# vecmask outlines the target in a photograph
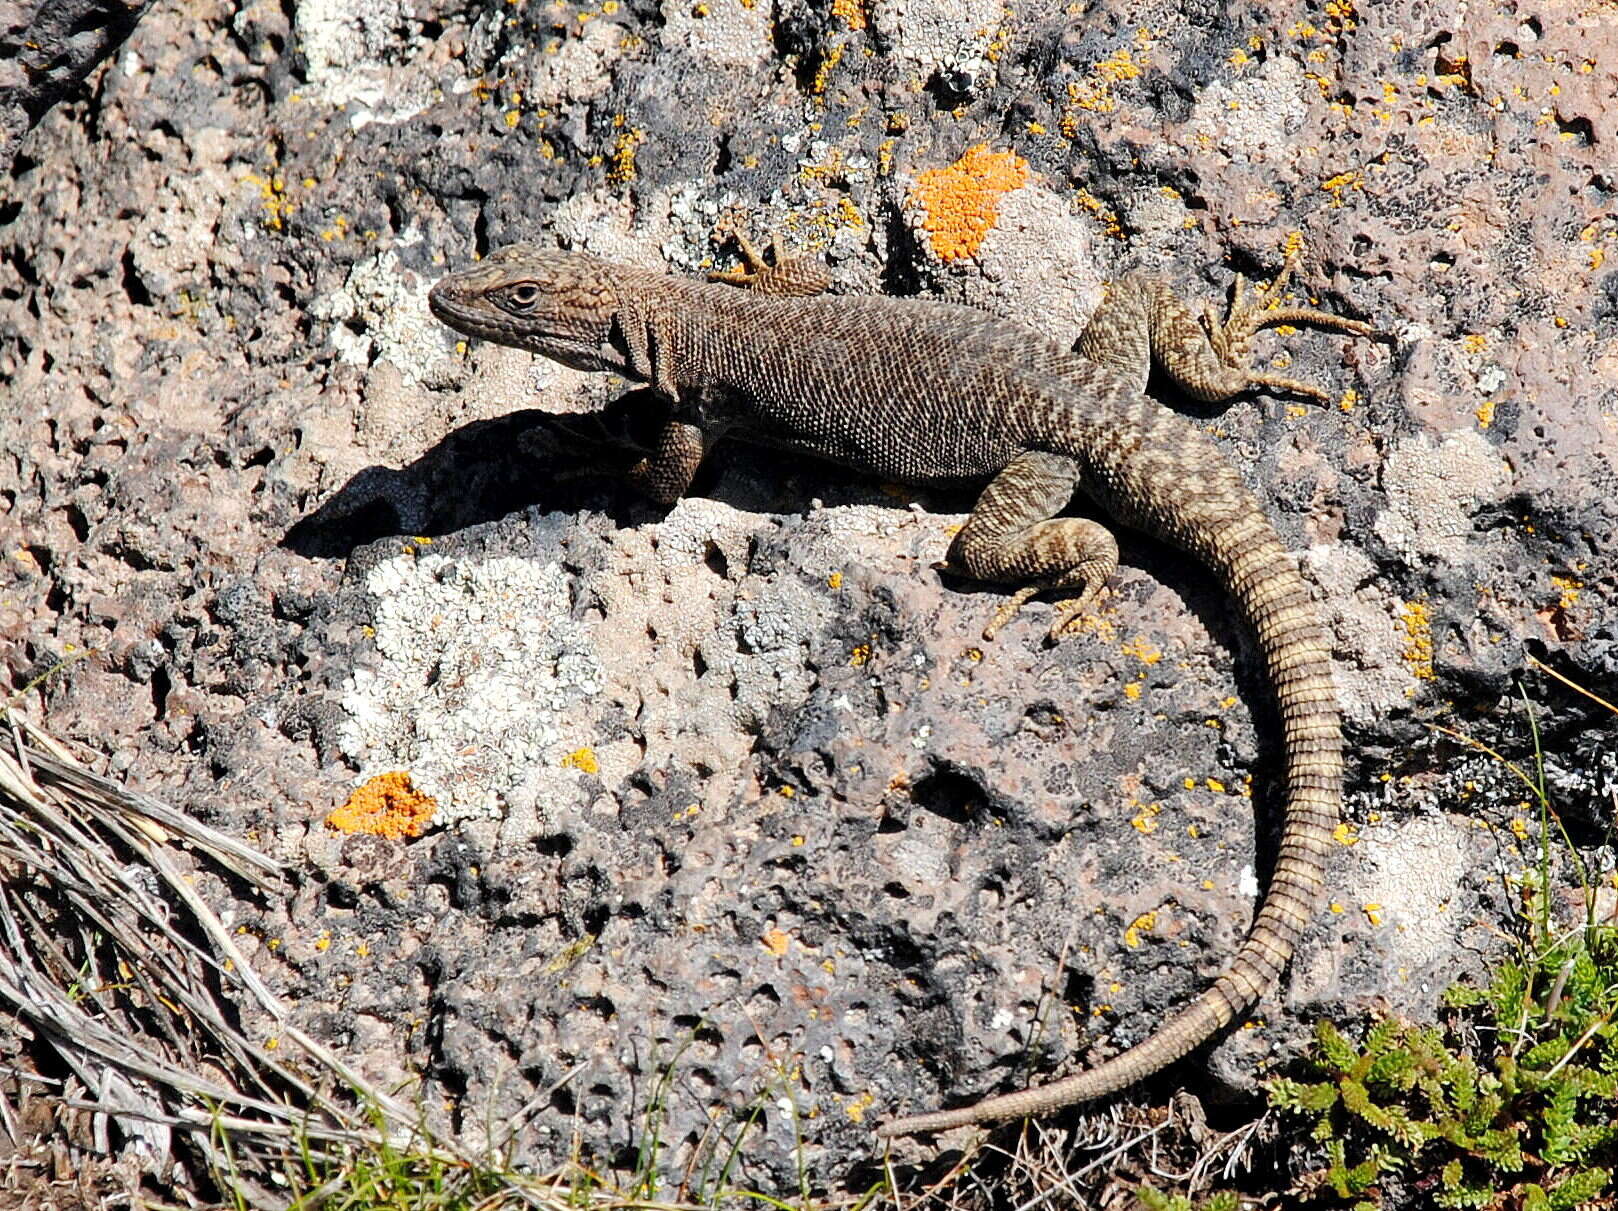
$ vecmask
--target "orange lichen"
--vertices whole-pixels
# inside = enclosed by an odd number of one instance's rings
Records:
[[[991,152],[985,143],[970,148],[952,165],[919,173],[910,200],[923,211],[922,225],[929,235],[933,254],[944,263],[975,255],[997,218],[1000,197],[1025,185],[1031,176],[1027,162],[1013,152]]]
[[[394,839],[421,836],[437,808],[436,799],[414,790],[409,773],[405,771],[390,771],[372,778],[354,790],[345,803],[333,811],[326,819],[327,827],[346,833],[363,833]]]
[[[779,957],[787,954],[790,948],[791,940],[790,935],[779,929],[772,927],[761,936],[760,941],[764,948]]]

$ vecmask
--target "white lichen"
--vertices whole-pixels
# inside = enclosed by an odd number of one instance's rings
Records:
[[[507,796],[519,789],[531,800],[535,775],[563,784],[577,781],[578,771],[562,766],[562,756],[580,746],[582,737],[564,733],[568,713],[602,690],[603,674],[587,628],[571,616],[568,576],[559,565],[503,556],[478,562],[431,555],[394,557],[371,570],[366,587],[377,599],[375,618],[376,667],[357,671],[343,689],[342,705],[349,715],[339,737],[344,751],[362,765],[361,778],[392,769],[408,769],[419,789],[439,800],[441,821],[504,814]]]

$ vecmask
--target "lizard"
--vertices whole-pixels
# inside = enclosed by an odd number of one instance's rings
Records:
[[[1119,564],[1116,539],[1101,522],[1059,515],[1080,491],[1121,522],[1184,549],[1210,567],[1256,634],[1284,733],[1285,797],[1280,843],[1269,885],[1242,946],[1215,981],[1139,1043],[1090,1069],[962,1107],[902,1117],[877,1127],[887,1138],[1045,1112],[1118,1093],[1205,1043],[1276,985],[1324,891],[1326,858],[1340,814],[1343,773],[1341,726],[1327,643],[1309,589],[1256,496],[1202,428],[1146,395],[1153,361],[1189,396],[1215,403],[1256,387],[1328,400],[1315,384],[1250,367],[1250,339],[1265,327],[1301,323],[1362,338],[1377,335],[1370,323],[1280,302],[1297,260],[1290,254],[1272,284],[1247,298],[1238,274],[1227,318],[1193,312],[1161,277],[1139,269],[1111,284],[1073,349],[1021,324],[966,306],[928,299],[829,294],[830,273],[810,257],[786,257],[777,236],[772,263],[741,237],[742,267],[701,280],[608,262],[587,253],[516,243],[438,281],[429,292],[430,312],[456,331],[646,385],[670,407],[644,458],[626,470],[631,485],[668,506],[683,494],[707,452],[726,433],[813,455],[892,481],[923,485],[985,485],[939,567],[1016,588],[983,629],[988,639],[1036,593],[1055,591],[1050,640],[1072,634]]]

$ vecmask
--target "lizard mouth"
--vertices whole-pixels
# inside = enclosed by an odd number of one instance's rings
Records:
[[[438,320],[457,330],[482,337],[491,335],[488,330],[490,326],[481,311],[461,293],[449,279],[438,281],[429,291],[427,300],[430,312]]]

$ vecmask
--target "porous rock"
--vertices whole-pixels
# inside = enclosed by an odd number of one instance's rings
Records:
[[[1138,539],[1087,633],[1046,648],[1039,605],[986,646],[978,634],[1001,596],[933,570],[971,498],[908,492],[763,451],[729,447],[666,516],[580,470],[621,458],[586,437],[642,438],[651,405],[625,385],[462,343],[427,320],[423,293],[443,271],[510,239],[550,240],[691,273],[730,262],[724,232],[742,225],[828,259],[838,288],[954,296],[1073,338],[1106,279],[1144,263],[1201,300],[1303,248],[1296,292],[1375,323],[1392,338],[1261,337],[1259,360],[1331,386],[1329,407],[1255,394],[1217,410],[1189,404],[1248,477],[1320,592],[1349,730],[1348,807],[1323,910],[1282,987],[1243,1028],[1145,1088],[1239,1098],[1296,1055],[1316,1014],[1431,1013],[1439,990],[1497,945],[1538,829],[1507,769],[1457,735],[1531,762],[1526,693],[1560,810],[1595,871],[1611,872],[1612,717],[1539,669],[1597,688],[1617,680],[1618,380],[1612,25],[1513,5],[1458,19],[1421,0],[1316,10],[1285,0],[1234,8],[1102,0],[1078,19],[1038,7],[897,3],[499,6],[480,16],[408,5],[253,7],[159,1],[112,60],[27,135],[0,207],[0,640],[13,685],[47,675],[28,704],[126,778],[256,842],[292,872],[291,902],[244,907],[211,882],[255,963],[310,1027],[377,1081],[416,1080],[435,1125],[474,1137],[513,1121],[518,1160],[628,1162],[659,1116],[664,1177],[690,1177],[745,1133],[731,1185],[857,1184],[878,1155],[867,1128],[889,1113],[982,1094],[1137,1042],[1208,981],[1239,944],[1273,855],[1278,749],[1251,647],[1220,588],[1179,554]],[[342,836],[324,822],[360,780],[398,765],[440,799],[439,824],[417,839]],[[982,148],[1028,171],[940,255],[915,183]]]

